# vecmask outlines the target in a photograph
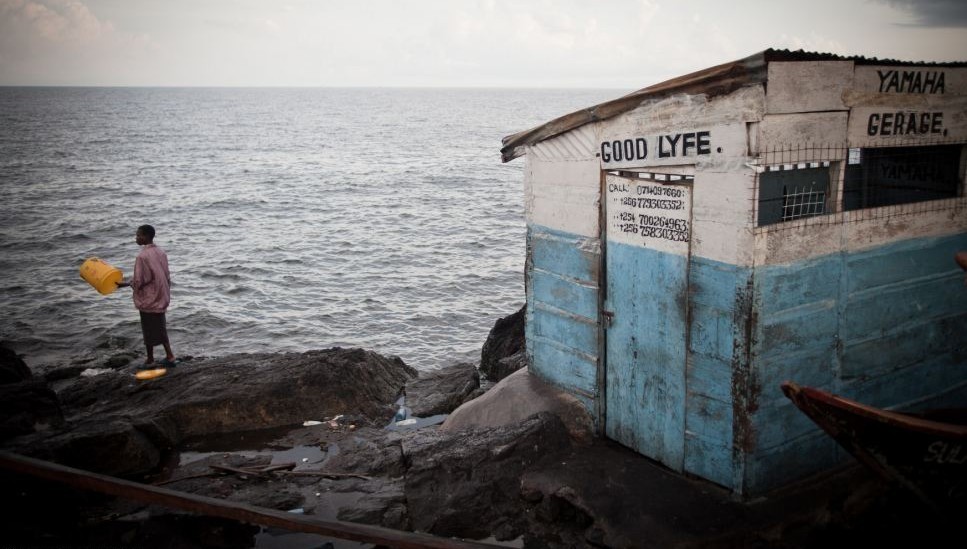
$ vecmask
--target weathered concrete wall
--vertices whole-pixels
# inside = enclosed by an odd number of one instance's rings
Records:
[[[834,201],[834,214],[755,229],[752,364],[748,398],[755,403],[747,417],[749,441],[742,463],[737,464],[736,487],[747,494],[759,493],[843,461],[846,453],[782,395],[778,385],[785,380],[818,387],[876,406],[902,409],[947,404],[967,396],[967,359],[961,350],[967,343],[967,296],[962,273],[953,262],[954,253],[967,247],[967,200],[958,198],[842,212]],[[793,161],[834,161],[845,161],[846,147],[917,146],[927,143],[961,143],[967,139],[964,123],[967,72],[961,69],[859,66],[847,71],[838,63],[771,63],[768,110],[758,132],[758,145],[765,162],[783,163],[782,152],[809,143],[843,144],[837,149],[796,149]],[[828,80],[829,93],[801,94],[812,82]],[[907,120],[915,112],[916,124],[905,123],[901,132],[895,131],[896,120]]]
[[[528,252],[527,351],[533,373],[580,398],[596,421],[598,429],[676,469],[703,477],[744,494],[756,494],[843,461],[845,453],[782,395],[778,383],[787,379],[832,390],[870,404],[899,407],[945,401],[967,391],[967,363],[963,352],[967,323],[967,292],[952,257],[957,249],[967,249],[967,200],[961,198],[842,212],[843,172],[849,147],[967,142],[967,69],[948,69],[940,86],[938,71],[913,74],[911,67],[855,67],[850,61],[770,63],[768,86],[745,86],[727,96],[681,95],[652,100],[614,119],[587,125],[527,148],[525,175]],[[631,236],[613,219],[605,173],[612,170],[687,175],[690,210],[667,214],[688,222],[687,251]],[[766,166],[816,162],[830,170],[830,214],[756,227],[757,179]],[[616,287],[635,305],[620,311],[607,327],[599,311],[614,308]],[[634,357],[626,373],[610,371],[613,352]]]
[[[527,296],[526,337],[528,358],[532,373],[580,398],[594,418],[598,396],[599,328],[598,315],[599,273],[601,257],[599,236],[600,174],[591,127],[584,127],[554,139],[541,142],[527,151],[525,173],[525,208],[527,223]]]
[[[821,470],[845,458],[836,445],[782,395],[778,384],[787,379],[805,385],[815,386],[875,406],[905,409],[943,403],[967,389],[967,358],[962,351],[967,344],[967,289],[963,285],[963,274],[953,261],[955,251],[967,249],[967,203],[958,198],[959,206],[945,211],[914,213],[907,224],[895,217],[811,228],[826,237],[817,240],[796,238],[796,231],[778,230],[761,234],[760,243],[773,241],[773,247],[761,255],[786,260],[755,267],[754,309],[757,315],[753,351],[756,398],[758,405],[752,417],[756,441],[744,482],[752,494],[779,485],[792,478]],[[898,225],[903,227],[889,242],[883,226]],[[787,260],[797,253],[799,260]]]

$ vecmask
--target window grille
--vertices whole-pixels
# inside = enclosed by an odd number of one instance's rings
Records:
[[[762,226],[807,217],[822,215],[826,212],[826,204],[830,174],[829,162],[781,165],[761,174],[759,178],[758,225]]]
[[[794,186],[791,192],[788,192],[787,188],[783,187],[783,200],[782,221],[786,221],[813,216],[825,214],[826,196],[825,186],[820,190],[814,182],[808,186]]]

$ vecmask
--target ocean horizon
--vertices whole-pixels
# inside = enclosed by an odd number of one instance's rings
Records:
[[[134,230],[145,222],[157,228],[156,243],[168,252],[173,285],[167,325],[176,354],[200,357],[242,352],[286,352],[335,347],[360,347],[399,357],[418,370],[434,369],[456,362],[476,362],[487,333],[497,319],[515,312],[524,302],[523,162],[500,163],[500,138],[623,94],[615,90],[474,88],[128,87],[16,87],[0,88],[0,189],[0,271],[7,282],[0,289],[0,339],[33,366],[109,357],[121,353],[143,356],[138,317],[126,288],[103,297],[81,279],[77,269],[87,257],[98,257],[130,275],[137,252]]]

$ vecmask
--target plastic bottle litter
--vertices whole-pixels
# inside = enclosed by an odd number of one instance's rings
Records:
[[[305,426],[315,426],[320,425],[324,422],[313,420],[305,420],[302,425]]]
[[[411,414],[411,410],[407,407],[405,405],[401,405],[398,410],[394,416],[393,421],[398,423],[399,422],[408,419]]]

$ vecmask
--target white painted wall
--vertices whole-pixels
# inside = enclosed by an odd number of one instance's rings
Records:
[[[907,238],[948,235],[967,230],[962,198],[939,210],[913,204],[843,213],[755,228],[756,172],[766,165],[811,161],[831,161],[837,178],[848,146],[891,146],[923,142],[924,135],[869,136],[870,115],[903,112],[941,113],[943,135],[932,134],[934,141],[967,143],[967,69],[857,66],[848,61],[770,63],[768,86],[747,86],[729,95],[710,99],[703,95],[679,95],[644,102],[639,107],[613,119],[585,126],[528,148],[526,156],[525,191],[527,222],[594,239],[600,235],[601,170],[618,169],[693,174],[691,254],[713,260],[743,266],[784,263],[846,250],[856,251]],[[943,93],[900,93],[886,85],[893,71],[913,71],[944,70]],[[645,140],[647,151],[641,158],[615,160],[602,157],[614,143],[639,142]],[[676,135],[679,154],[685,134],[692,134],[689,154],[659,156],[659,151],[669,152]],[[800,147],[794,158],[769,152]],[[835,145],[831,148],[810,148],[810,144]]]
[[[600,179],[601,175],[593,137],[594,127],[588,125],[527,148],[524,179],[525,201],[525,214],[527,223],[540,225],[548,228],[581,236],[595,238],[599,237]]]
[[[797,61],[795,62],[771,62],[768,67],[768,94],[766,99],[767,113],[772,114],[814,112],[845,110],[842,96],[844,92],[853,87],[853,61]]]

